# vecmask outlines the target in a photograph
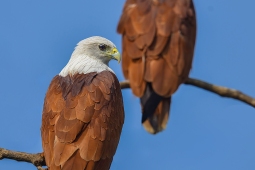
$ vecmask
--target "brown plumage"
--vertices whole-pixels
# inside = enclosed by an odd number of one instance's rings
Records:
[[[189,74],[192,62],[194,50],[196,34],[196,21],[195,12],[192,0],[127,0],[124,6],[123,12],[117,30],[122,36],[122,67],[125,78],[129,80],[134,95],[141,98],[142,111],[143,115],[142,122],[146,130],[151,133],[156,133],[165,129],[169,115],[171,96],[177,89],[179,85],[185,81]]]
[[[41,132],[42,136],[43,146],[46,163],[50,170],[109,170],[110,166],[118,144],[124,119],[124,114],[122,96],[119,83],[115,75],[109,71],[105,71],[98,73],[94,72],[86,74],[76,74],[73,76],[68,75],[67,77],[55,76],[52,81],[47,92],[45,99],[43,111]]]

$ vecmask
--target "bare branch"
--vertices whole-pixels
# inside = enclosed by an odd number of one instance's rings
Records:
[[[128,80],[127,80],[120,82],[120,86],[122,90],[123,89],[130,88],[130,84]]]
[[[26,162],[31,163],[36,166],[38,170],[45,170],[41,167],[46,165],[45,164],[44,158],[42,153],[34,154],[27,153],[23,152],[18,152],[9,150],[2,148],[0,148],[0,160],[5,159],[11,159],[13,160]]]
[[[243,93],[242,92],[235,89],[232,89],[221,86],[214,85],[197,79],[189,78],[188,78],[185,83],[185,84],[190,85],[192,85],[206,90],[217,94],[223,97],[226,97],[235,99],[243,102],[253,107],[255,107],[255,98],[253,98]]]
[[[197,79],[189,78],[188,78],[184,84],[191,85],[201,88],[219,95],[223,97],[226,97],[235,99],[243,102],[253,107],[255,107],[255,99],[237,90],[224,87],[211,84]],[[26,162],[34,164],[37,168],[39,170],[45,170],[41,167],[46,165],[44,159],[43,153],[33,154],[22,152],[18,152],[9,150],[2,148],[0,148],[0,160],[3,159],[13,159],[13,160]],[[122,89],[130,88],[130,84],[128,81],[119,82]]]
[[[255,99],[237,90],[228,88],[221,86],[214,85],[197,79],[189,78],[185,81],[185,83],[183,84],[192,85],[203,89],[217,94],[223,97],[226,97],[235,99],[243,102],[253,107],[255,107]],[[122,81],[124,82],[120,82],[121,88],[123,89],[130,88],[130,85],[128,81]]]

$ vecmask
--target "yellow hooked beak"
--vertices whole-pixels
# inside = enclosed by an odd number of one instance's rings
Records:
[[[115,48],[114,47],[110,53],[111,57],[111,58],[117,60],[118,62],[119,64],[121,60],[121,57],[119,51]]]

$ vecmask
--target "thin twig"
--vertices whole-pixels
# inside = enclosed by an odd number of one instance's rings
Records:
[[[184,84],[191,85],[201,88],[219,95],[223,97],[226,97],[235,99],[243,102],[253,107],[255,107],[255,99],[237,90],[211,84],[197,79],[189,78],[188,78]],[[0,160],[5,158],[8,159],[13,159],[13,160],[26,162],[34,164],[37,168],[39,170],[45,170],[41,167],[46,165],[45,164],[44,158],[42,153],[34,154],[27,153],[23,152],[18,152],[9,150],[2,148],[0,148]],[[130,85],[128,81],[119,82],[122,89],[130,88]]]

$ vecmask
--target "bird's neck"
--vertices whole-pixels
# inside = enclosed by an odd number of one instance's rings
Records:
[[[68,63],[67,64],[62,70],[59,74],[60,76],[65,77],[68,75],[81,74],[85,74],[93,72],[97,72],[98,73],[106,70],[110,71],[114,73],[112,69],[109,68],[108,63],[103,63],[102,61],[98,60],[97,59],[82,55],[78,55],[80,56],[72,56]]]

